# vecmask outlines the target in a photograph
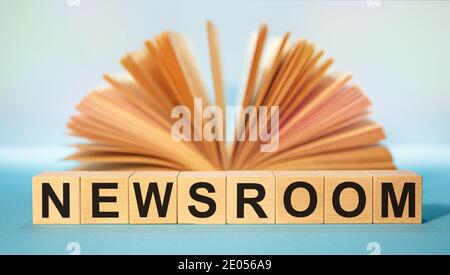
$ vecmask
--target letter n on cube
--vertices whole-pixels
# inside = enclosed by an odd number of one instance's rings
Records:
[[[32,182],[32,194],[33,216],[33,224],[80,224],[80,177],[78,173],[68,171],[70,172],[43,172],[33,177]]]

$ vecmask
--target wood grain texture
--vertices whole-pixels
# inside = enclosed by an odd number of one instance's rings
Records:
[[[368,172],[373,176],[373,194],[374,198],[373,207],[373,223],[387,223],[391,224],[398,223],[410,223],[414,224],[418,223],[422,223],[422,177],[415,173],[407,171],[372,171]],[[399,208],[394,212],[394,207]]]
[[[325,177],[325,216],[324,223],[331,223],[344,224],[353,223],[372,223],[372,177],[367,171],[320,171]]]
[[[128,172],[102,171],[96,172],[85,172],[81,177],[81,224],[129,224],[128,183],[129,178],[134,172]],[[100,198],[99,202],[95,204],[95,197]],[[96,210],[96,206],[98,206],[97,212]]]
[[[80,224],[80,174],[75,172],[42,172],[32,178],[32,203],[33,215],[32,213],[33,224]],[[48,217],[44,217],[43,208],[43,185],[47,183],[56,195],[59,202],[66,208],[68,203],[68,216],[64,217],[57,208],[51,198],[48,199]],[[67,186],[65,191],[69,191],[68,196],[69,202],[65,202],[63,194],[64,192],[64,185]]]
[[[324,223],[324,177],[320,172],[308,171],[274,171],[276,182],[276,223],[281,224],[295,224],[312,223],[317,224]],[[293,209],[299,212],[295,216],[289,213],[289,212],[285,205],[288,203],[286,200],[290,201],[289,205],[291,205]],[[290,199],[287,198],[288,195]]]
[[[271,224],[275,223],[275,177],[271,171],[227,171],[227,223],[232,224]],[[264,216],[258,215],[254,207],[247,203],[243,204],[243,214],[240,218],[238,210],[238,198],[239,194],[238,192],[239,186],[243,187],[246,183],[251,185],[243,191],[243,197],[248,198],[256,198],[262,190],[264,193],[261,200],[256,203],[262,209]],[[261,187],[260,190],[254,189]]]
[[[129,214],[130,224],[173,224],[177,223],[177,189],[178,171],[150,172],[145,172],[136,172],[130,177],[128,186],[129,190]],[[157,189],[152,189],[155,193],[149,193],[150,185],[156,186]],[[161,216],[160,213],[157,207],[161,207]],[[166,198],[169,198],[166,205]],[[139,206],[142,207],[139,211]]]
[[[237,171],[144,171],[140,172],[92,171],[43,172],[32,178],[32,212],[33,224],[173,224],[177,223],[192,224],[287,224],[328,223],[332,224],[399,223],[422,223],[422,177],[414,172],[391,170],[352,170],[294,171],[241,170]]]
[[[197,172],[180,172],[178,179],[178,223],[187,224],[225,224],[226,220],[226,173],[222,171],[199,171]],[[201,201],[192,197],[192,193],[196,193]],[[215,206],[209,205],[212,201]],[[204,214],[204,218],[200,216]],[[205,202],[205,197],[207,201]]]

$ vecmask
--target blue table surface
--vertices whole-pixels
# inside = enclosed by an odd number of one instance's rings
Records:
[[[83,254],[368,254],[372,253],[391,254],[450,254],[450,145],[418,146],[413,145],[392,147],[398,168],[412,170],[421,174],[424,180],[423,191],[423,224],[415,225],[33,225],[31,221],[31,176],[45,170],[59,170],[71,168],[72,163],[58,160],[68,154],[68,148],[1,146],[0,154],[0,254],[69,254],[77,251]]]

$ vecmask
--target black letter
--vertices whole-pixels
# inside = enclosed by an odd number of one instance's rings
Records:
[[[284,204],[285,208],[290,215],[301,218],[302,217],[306,217],[312,214],[316,208],[317,204],[317,194],[313,186],[310,184],[306,182],[298,181],[300,182],[295,182],[289,185],[286,189],[284,195]],[[303,188],[307,190],[309,192],[310,202],[309,206],[303,211],[299,211],[293,208],[291,200],[292,199],[292,195],[293,191],[297,188]]]
[[[205,203],[209,206],[208,210],[204,212],[201,212],[196,209],[194,205],[187,206],[190,212],[193,216],[194,216],[198,218],[207,218],[211,216],[215,213],[216,209],[216,204],[214,200],[209,197],[204,196],[197,193],[197,189],[204,188],[210,193],[214,193],[216,191],[215,190],[214,186],[209,183],[205,182],[197,182],[190,187],[190,195],[194,200]]]
[[[362,213],[365,207],[366,203],[366,196],[363,188],[358,184],[354,182],[343,182],[336,187],[333,193],[333,198],[332,200],[334,209],[340,216],[350,218],[355,217]],[[340,195],[342,191],[347,188],[353,188],[356,192],[357,190],[358,198],[358,204],[354,211],[347,211],[342,208],[340,202]]]
[[[49,218],[49,197],[51,197],[52,201],[59,212],[63,218],[70,218],[70,187],[69,183],[63,183],[63,204],[59,199],[49,183],[42,183],[42,214],[43,218]]]
[[[102,189],[117,189],[119,184],[115,183],[92,183],[92,216],[95,218],[118,218],[120,213],[116,212],[100,212],[99,209],[99,204],[102,202],[115,202],[117,201],[117,197],[111,196],[102,196],[102,198],[99,194],[99,190]]]
[[[237,218],[244,218],[244,204],[250,204],[253,208],[257,214],[259,218],[267,218],[266,214],[258,203],[259,202],[264,199],[265,195],[265,191],[264,187],[260,184],[254,183],[237,183]],[[257,191],[258,195],[254,198],[245,198],[244,193],[245,189],[253,189]]]
[[[394,191],[393,184],[390,182],[383,182],[382,185],[382,217],[388,217],[388,201],[389,197],[391,198],[392,206],[395,217],[402,217],[408,195],[409,195],[409,203],[408,201],[409,209],[409,218],[415,217],[415,182],[408,182],[404,184],[399,204]]]
[[[134,182],[133,184],[135,192],[136,200],[139,212],[140,217],[147,217],[152,195],[155,193],[155,202],[157,209],[159,217],[166,217],[169,202],[173,184],[172,182],[168,182],[167,184],[163,203],[161,203],[161,198],[158,187],[157,183],[153,182],[149,183],[149,184],[144,204],[143,200],[139,182]]]

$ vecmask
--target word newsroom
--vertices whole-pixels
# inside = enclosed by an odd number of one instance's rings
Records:
[[[393,171],[207,171],[171,172],[81,172],[77,171],[63,172],[44,172],[33,177],[32,183],[33,217],[33,224],[175,224],[274,224],[339,223],[422,223],[422,177],[412,172],[391,170]]]

